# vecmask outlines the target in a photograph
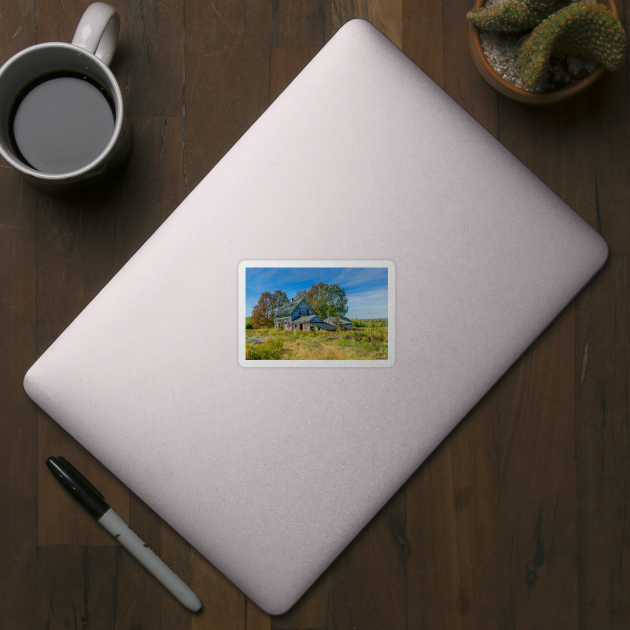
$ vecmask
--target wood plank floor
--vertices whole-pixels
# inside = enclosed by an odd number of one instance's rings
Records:
[[[110,0],[122,17],[121,43],[112,68],[126,97],[134,135],[132,157],[123,175],[103,193],[71,201],[53,199],[33,190],[3,160],[0,167],[0,627],[15,630],[117,629],[186,630],[357,629],[630,629],[630,396],[630,71],[627,58],[619,73],[607,75],[589,92],[564,103],[539,108],[517,103],[498,95],[479,76],[468,54],[465,16],[472,0],[132,0]],[[611,256],[603,270],[431,456],[290,612],[273,618],[261,611],[26,397],[21,384],[25,372],[345,22],[357,16],[372,22],[608,240]],[[118,512],[197,591],[205,606],[199,615],[190,615],[68,497],[57,494],[43,461],[51,454],[65,454],[101,489]],[[70,41],[87,1],[0,0],[0,64],[27,45],[48,41]],[[628,25],[630,0],[618,3],[621,22]]]

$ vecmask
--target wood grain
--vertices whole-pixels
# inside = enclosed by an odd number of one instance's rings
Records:
[[[501,388],[495,386],[407,482],[407,532],[411,550],[407,566],[408,629],[439,628],[484,628],[496,615],[498,489],[498,425]]]
[[[0,158],[0,443],[3,447],[0,462],[0,528],[0,619],[9,621],[15,630],[26,630],[35,626],[35,609],[33,605],[33,584],[36,580],[37,562],[36,548],[37,538],[37,437],[36,408],[25,395],[22,386],[23,375],[36,358],[36,345],[33,332],[36,326],[36,280],[37,262],[34,235],[36,228],[36,194],[4,160]],[[20,1],[0,6],[0,64],[4,62],[22,48],[35,43],[36,37],[33,3]]]
[[[31,628],[45,628],[49,630],[67,630],[71,628],[87,628],[101,630],[108,630],[114,627],[114,619],[117,608],[116,547],[108,547],[73,545],[43,547],[38,550],[38,570],[35,585],[38,596],[35,608],[37,621]]]
[[[406,488],[403,487],[342,553],[332,566],[332,626],[337,630],[352,630],[356,628],[387,628],[391,630],[402,630],[407,627],[407,605],[406,578],[407,560],[410,553],[410,545],[406,531]]]
[[[427,0],[403,0],[402,11],[402,20],[403,24],[402,35],[402,51],[439,85],[444,88],[444,58],[442,53],[443,47],[443,1]]]
[[[36,20],[35,8],[33,2],[26,0],[19,0],[15,2],[2,4],[2,20],[0,20],[0,63],[4,64],[10,57],[26,47],[37,43]]]
[[[497,596],[497,622],[511,628],[576,628],[578,623],[575,426],[574,346],[575,342],[574,307],[570,305],[502,379],[499,430]]]
[[[329,1],[323,0],[272,0],[272,36],[271,45],[282,47],[311,47],[324,45],[330,37],[331,23],[331,5]]]
[[[377,28],[402,50],[402,22],[403,0],[332,0],[332,30],[333,34],[344,24],[351,19],[358,18],[367,20]]]
[[[112,68],[126,98],[134,132],[132,155],[124,174],[104,193],[72,201],[56,200],[36,192],[0,160],[0,443],[6,445],[0,467],[0,590],[0,625],[16,630],[84,628],[127,630],[132,628],[257,630],[481,628],[537,628],[624,629],[630,626],[627,513],[629,478],[628,410],[630,335],[630,187],[628,147],[630,143],[630,63],[571,101],[538,108],[509,101],[489,88],[473,66],[467,49],[465,13],[473,3],[462,0],[218,0],[144,0],[128,3],[112,0],[122,17],[120,44]],[[612,257],[600,274],[479,404],[296,605],[286,615],[270,617],[247,598],[32,403],[20,385],[25,371],[135,252],[341,26],[354,16],[370,20],[609,241]],[[205,605],[200,614],[191,616],[54,484],[43,462],[50,454],[65,454],[87,474],[122,516],[195,588]],[[0,0],[0,62],[36,41],[69,41],[88,2],[40,0]],[[629,0],[618,2],[622,24],[626,22]]]
[[[185,19],[185,111],[186,191],[191,191],[208,172],[262,113],[269,104],[269,47],[271,43],[271,13],[268,3],[258,0],[240,3],[229,0],[221,0],[212,3],[194,2],[186,6]]]
[[[2,543],[0,547],[0,618],[13,620],[15,629],[34,627],[33,610],[29,603],[36,571],[37,515],[37,408],[27,397],[22,387],[23,375],[37,357],[34,333],[36,326],[36,270],[37,266],[35,242],[32,237],[36,228],[36,192],[21,181],[17,173],[0,159],[0,198],[13,201],[0,203],[0,441],[3,447],[0,468],[0,539]]]
[[[628,153],[624,149],[630,141],[630,127],[627,105],[630,101],[630,64],[627,60],[618,73],[605,75],[597,86],[597,91],[590,95],[594,102],[594,115],[585,125],[588,129],[588,149],[594,169],[590,172],[591,187],[594,191],[595,201],[589,214],[589,220],[602,234],[607,241],[611,252],[621,254],[630,254],[630,213],[626,211],[630,206],[630,179],[628,175]],[[625,9],[626,21],[630,12],[626,3],[622,3]]]
[[[132,116],[181,116],[183,107],[183,0],[172,0],[168,3],[157,0],[137,0],[126,5],[126,36],[129,43],[125,51],[128,113]]]
[[[470,55],[468,48],[467,30],[468,26],[464,15],[472,7],[468,0],[443,0],[443,53],[444,83],[442,87],[479,122],[491,133],[496,137],[497,133],[497,102],[499,95],[485,82],[476,69]]]
[[[630,261],[628,256],[613,255],[603,270],[578,299],[576,305],[576,352],[575,363],[578,518],[579,606],[580,628],[622,628],[630,626],[630,606],[629,599],[630,571],[627,559],[630,552],[630,529],[626,526],[630,502],[630,433],[628,429],[630,405],[627,393],[630,388],[630,372],[627,367],[630,354],[630,335],[627,328],[630,317]]]
[[[598,118],[596,105],[593,101],[593,94],[584,93],[569,101],[552,104],[545,108],[545,116],[541,117],[537,106],[513,102],[503,96],[499,97],[498,120],[500,141],[558,194],[597,229],[595,186],[595,161],[591,140],[592,132],[590,128],[593,117]],[[525,131],[530,134],[527,142],[522,142]]]

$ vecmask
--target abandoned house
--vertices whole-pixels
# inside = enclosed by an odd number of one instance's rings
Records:
[[[291,297],[291,301],[280,308],[274,319],[274,327],[277,329],[282,327],[286,330],[296,331],[301,330],[309,331],[314,329],[336,331],[336,326],[327,318],[323,320],[317,316],[312,308],[304,298],[299,299]],[[345,318],[341,319],[347,321],[351,329],[351,322]]]
[[[341,317],[339,318],[343,326],[346,330],[352,330],[352,321],[349,319],[345,317]],[[332,324],[334,324],[334,319],[336,318],[330,317],[325,317],[324,322]]]

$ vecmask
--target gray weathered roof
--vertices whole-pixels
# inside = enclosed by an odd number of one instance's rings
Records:
[[[297,307],[304,302],[308,306],[308,302],[303,298],[296,301],[290,302],[282,306],[278,311],[275,316],[275,318],[279,318],[286,317],[290,316]]]
[[[311,322],[315,323],[322,322],[322,320],[316,315],[308,315],[306,316],[302,316],[295,319],[292,323],[304,323]]]

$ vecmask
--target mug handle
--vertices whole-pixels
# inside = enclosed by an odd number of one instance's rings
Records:
[[[72,44],[93,54],[109,66],[113,58],[116,49],[120,27],[120,17],[116,9],[103,2],[95,2],[87,7],[80,20],[73,38]]]

